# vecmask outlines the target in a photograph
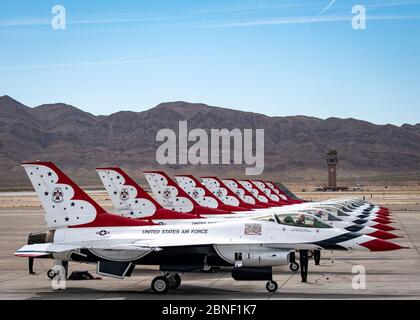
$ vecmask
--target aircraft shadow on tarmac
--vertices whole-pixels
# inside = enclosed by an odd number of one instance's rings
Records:
[[[387,299],[410,298],[410,295],[395,295],[356,293],[352,294],[346,293],[321,293],[289,292],[280,290],[274,293],[268,293],[263,291],[249,293],[237,290],[217,288],[206,288],[190,285],[184,285],[184,286],[165,295],[157,295],[153,293],[151,289],[147,289],[139,291],[122,290],[116,291],[111,291],[86,288],[69,288],[64,291],[50,292],[40,292],[27,300],[53,300],[72,299],[77,300],[81,299],[85,300],[110,299],[131,300],[136,299],[143,300],[156,299],[161,300],[178,299],[176,300],[193,299],[213,299],[217,300],[224,299]]]

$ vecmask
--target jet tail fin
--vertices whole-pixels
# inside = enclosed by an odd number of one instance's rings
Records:
[[[251,182],[270,199],[268,200],[270,200],[274,202],[280,202],[281,200],[281,198],[276,194],[268,187],[264,181],[258,180],[252,180]]]
[[[265,208],[269,208],[270,206],[262,202],[249,191],[244,187],[235,179],[229,178],[231,179],[224,179],[223,181],[227,187],[233,191],[237,196],[241,198],[241,200],[257,209]]]
[[[22,164],[46,212],[45,219],[48,228],[73,227],[125,226],[142,225],[147,225],[151,223],[147,222],[140,222],[107,213],[104,209],[67,176],[52,162],[28,162]]]
[[[111,200],[113,205],[121,215],[134,218],[137,218],[149,216],[153,216],[157,210],[163,207],[140,186],[123,170],[121,168],[113,167],[109,167],[107,168],[97,168],[96,170]]]
[[[144,171],[147,180],[157,200],[161,203],[163,207],[168,208],[172,210],[180,212],[189,213],[193,211],[196,205],[196,204],[185,191],[181,188],[165,173],[161,171]]]
[[[223,181],[216,177],[212,176],[213,177],[202,177],[202,181],[205,186],[217,197],[223,202],[227,205],[237,207],[241,207],[247,209],[247,210],[256,208],[255,206],[244,201],[239,195],[234,192],[228,187],[227,187]]]
[[[148,182],[158,201],[165,207],[178,212],[195,214],[200,215],[204,214],[208,215],[221,214],[228,214],[229,212],[215,208],[203,207],[178,185],[165,173],[161,171],[145,171],[144,173]]]
[[[278,206],[278,204],[274,202],[271,201],[266,195],[266,194],[259,190],[259,188],[253,184],[250,180],[239,180],[238,182],[245,188],[254,195],[255,198],[262,203],[271,206]]]
[[[192,175],[176,175],[175,177],[180,187],[184,189],[188,194],[202,206],[207,207],[223,210],[230,212],[250,211],[248,208],[241,207],[239,201],[233,202],[238,205],[231,205],[233,201],[229,202],[229,198],[225,196],[222,200],[211,191],[201,182]],[[227,205],[224,201],[231,203]],[[235,201],[235,199],[232,200]]]
[[[218,208],[222,203],[218,198],[214,197],[212,193],[204,186],[194,176],[190,175],[176,175],[175,178],[177,181],[179,186],[191,197],[201,205],[205,207]]]

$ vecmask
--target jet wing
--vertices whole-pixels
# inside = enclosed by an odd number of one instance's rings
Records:
[[[20,257],[38,257],[55,253],[70,251],[81,248],[80,246],[63,244],[49,243],[44,243],[40,244],[36,244],[26,245],[21,248],[13,254]]]
[[[127,244],[113,246],[113,248],[118,248],[120,247],[129,250],[129,248],[141,250],[145,250],[147,249],[157,251],[161,250],[166,247],[180,247],[187,246],[210,245],[237,245],[235,244],[244,245],[248,244],[251,245],[256,244],[260,244],[261,242],[257,240],[253,241],[249,239],[235,239],[235,241],[231,241],[228,239],[207,239],[204,237],[201,239],[197,239],[193,240],[187,239],[183,239],[167,241],[162,241],[162,239],[154,239],[140,240]]]

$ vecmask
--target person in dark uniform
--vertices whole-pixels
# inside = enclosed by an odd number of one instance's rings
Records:
[[[299,252],[300,264],[301,276],[302,282],[306,283],[307,281],[308,263],[308,250],[300,250]]]
[[[34,275],[36,274],[33,270],[34,259],[33,257],[29,257],[28,259],[28,263],[29,273],[30,275]]]
[[[314,257],[315,265],[320,265],[321,253],[322,252],[318,249],[316,250],[314,250]]]
[[[34,259],[33,257],[29,257],[28,260],[28,265],[29,273],[30,275],[34,275],[36,274],[33,269]],[[30,244],[34,244],[34,242],[30,239],[32,239],[31,234],[30,234],[28,238],[27,244],[30,245]]]
[[[68,275],[68,268],[69,262],[67,261],[62,261],[62,266],[64,267],[65,271],[65,276],[67,279]]]

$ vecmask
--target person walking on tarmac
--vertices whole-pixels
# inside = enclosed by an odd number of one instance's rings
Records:
[[[300,264],[301,276],[302,282],[305,283],[307,282],[308,264],[308,250],[300,250],[299,253]]]
[[[321,254],[321,250],[317,249],[318,250],[314,250],[314,257],[315,265],[320,265]]]
[[[28,265],[29,273],[30,275],[34,275],[36,274],[33,270],[34,259],[33,257],[29,257],[28,260]]]
[[[34,275],[36,274],[33,269],[34,262],[34,258],[33,257],[29,257],[28,260],[28,270],[30,275]],[[31,236],[28,237],[28,241],[27,243],[28,245],[33,244],[34,244],[31,240]]]

